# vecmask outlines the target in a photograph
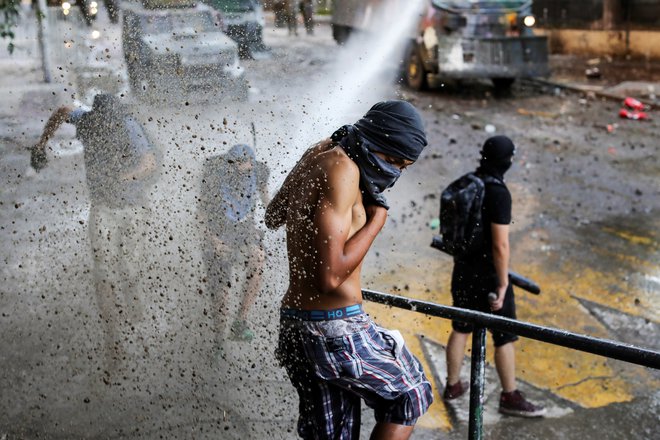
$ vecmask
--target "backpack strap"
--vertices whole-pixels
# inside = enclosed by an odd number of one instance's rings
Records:
[[[490,175],[481,175],[474,173],[473,175],[480,179],[485,183],[483,184],[493,184],[503,186],[505,186],[505,184],[502,180]]]

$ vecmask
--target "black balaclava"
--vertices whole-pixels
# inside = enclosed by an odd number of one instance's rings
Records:
[[[360,170],[360,186],[365,196],[365,203],[378,205],[389,209],[388,204],[382,192],[394,185],[402,171],[379,157],[373,153],[378,152],[401,159],[416,161],[427,142],[422,120],[416,109],[408,102],[397,100],[378,102],[358,121],[353,125],[345,125],[333,133],[332,140],[340,145],[351,159],[357,164]]]
[[[505,136],[495,136],[486,140],[482,148],[480,164],[477,173],[487,174],[502,180],[505,173],[512,165],[512,159],[515,153],[515,147],[511,139]]]

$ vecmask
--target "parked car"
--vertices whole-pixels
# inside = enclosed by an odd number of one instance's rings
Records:
[[[224,22],[226,34],[230,36],[239,46],[239,55],[243,58],[251,58],[257,53],[269,51],[263,40],[263,29],[265,22],[262,4],[257,0],[204,0],[207,4],[221,13]]]
[[[144,6],[137,3],[123,2],[123,18],[122,41],[131,89],[139,96],[150,98],[159,97],[163,98],[176,97],[198,91],[208,96],[225,96],[243,100],[247,98],[247,83],[239,60],[237,44],[223,32],[222,18],[218,12],[205,5],[195,5],[170,1],[165,8],[162,1],[149,0]]]

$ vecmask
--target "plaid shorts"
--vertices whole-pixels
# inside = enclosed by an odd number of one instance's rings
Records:
[[[374,409],[376,421],[407,425],[414,425],[417,419],[426,412],[433,400],[431,387],[418,360],[407,349],[399,332],[378,327],[364,312],[358,315],[343,319],[312,321],[298,319],[281,315],[277,358],[285,369],[300,398],[299,409],[298,434],[305,439],[344,439],[359,438],[361,407],[361,400]]]

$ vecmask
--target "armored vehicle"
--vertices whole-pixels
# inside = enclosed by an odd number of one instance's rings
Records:
[[[523,0],[424,0],[424,5],[410,39],[404,61],[404,77],[411,88],[418,89],[435,85],[447,78],[490,78],[497,88],[508,88],[518,78],[549,76],[547,37],[534,35],[535,18],[531,13],[532,2]],[[332,23],[334,39],[342,45],[354,31],[379,31],[372,28],[374,21],[369,19],[377,8],[385,8],[388,14],[396,13],[396,8],[401,8],[401,0],[335,0]]]

